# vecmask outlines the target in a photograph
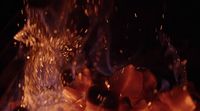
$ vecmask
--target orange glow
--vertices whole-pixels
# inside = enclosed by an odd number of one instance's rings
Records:
[[[31,10],[27,9],[27,12],[29,16],[23,29],[15,35],[14,39],[26,45],[29,49],[26,59],[26,63],[24,69],[24,76],[23,97],[21,101],[21,105],[26,106],[31,111],[107,111],[113,111],[112,109],[104,108],[103,106],[104,102],[107,98],[99,94],[98,94],[97,98],[101,101],[100,105],[96,105],[87,99],[88,89],[93,86],[93,69],[87,66],[87,60],[80,61],[78,57],[84,53],[82,47],[87,39],[77,34],[77,30],[68,30],[72,27],[63,28],[66,25],[64,20],[66,15],[64,13],[68,8],[70,12],[75,4],[70,0],[68,6],[63,6],[60,10],[58,20],[62,28],[53,26],[53,30],[41,21],[38,21],[38,18],[42,18],[44,16],[38,16],[43,13],[43,11],[32,15]],[[156,89],[157,85],[157,80],[153,73],[148,69],[140,70],[132,64],[130,64],[113,73],[112,77],[107,77],[104,82],[103,82],[107,90],[113,93],[117,95],[117,107],[113,110],[120,111],[194,111],[196,107],[195,103],[187,90],[186,86],[177,86],[171,90],[164,92],[160,92]],[[88,5],[92,1],[92,7],[86,8],[83,11],[85,15],[89,17],[94,15],[98,17],[102,0],[99,0],[96,5],[93,0],[87,0]],[[62,78],[62,70],[66,68],[62,66],[69,66],[73,80],[69,85],[62,84],[65,82]],[[84,33],[87,34],[91,29],[85,29]],[[45,11],[45,16],[49,13]],[[119,53],[124,53],[121,49]],[[136,19],[138,16],[135,12]],[[109,23],[108,19],[105,20]],[[101,58],[96,57],[97,59]]]

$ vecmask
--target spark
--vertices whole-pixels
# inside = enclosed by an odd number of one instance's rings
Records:
[[[134,13],[134,17],[137,18],[138,18],[138,17],[137,13]]]
[[[106,79],[105,84],[108,89],[110,89],[110,85],[108,81]]]

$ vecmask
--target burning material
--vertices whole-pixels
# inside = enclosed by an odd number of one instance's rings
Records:
[[[174,88],[170,91],[164,92],[157,92],[156,87],[156,80],[154,76],[149,70],[139,71],[134,66],[130,65],[124,68],[117,74],[113,75],[113,78],[110,80],[115,83],[111,85],[111,89],[113,86],[113,90],[118,93],[119,97],[119,101],[125,101],[129,103],[126,103],[126,104],[122,102],[119,106],[119,111],[123,111],[124,109],[134,111],[162,111],[160,110],[169,111],[194,111],[196,106],[187,90],[187,86],[181,86]],[[127,100],[128,97],[128,102]]]
[[[112,7],[112,2],[107,3],[103,0],[86,0],[85,8],[81,8],[82,11],[89,20],[89,25],[85,28],[76,27],[76,22],[73,18],[73,10],[80,8],[80,7],[75,0],[58,0],[58,2],[50,0],[48,5],[43,8],[37,8],[26,5],[27,18],[25,26],[20,32],[15,35],[14,39],[24,44],[28,50],[26,54],[26,61],[24,69],[24,76],[23,81],[20,85],[23,90],[23,95],[17,104],[26,109],[32,111],[103,111],[167,111],[194,111],[196,107],[196,104],[187,89],[185,74],[185,66],[186,62],[182,63],[176,53],[173,57],[177,60],[174,64],[171,64],[171,68],[174,72],[176,76],[180,76],[180,84],[170,90],[164,91],[157,90],[157,79],[153,73],[149,69],[145,69],[132,65],[127,65],[117,70],[110,65],[109,61],[109,42],[108,40],[109,32],[107,24],[109,23],[109,14],[112,12],[110,8],[107,13],[103,13],[104,9],[103,5],[108,4]],[[92,58],[86,58],[86,53],[84,49],[87,45],[88,40],[92,38],[91,36],[93,36],[97,39],[93,46],[92,45],[88,56]],[[163,47],[167,47],[168,53],[173,53],[174,49],[165,38],[161,38],[161,43],[163,43]],[[96,35],[94,36],[94,30],[96,30]],[[99,76],[97,72],[103,74]],[[137,18],[136,12],[135,17]]]

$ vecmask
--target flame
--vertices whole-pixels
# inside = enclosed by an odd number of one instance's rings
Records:
[[[67,107],[75,101],[75,95],[67,96],[66,95],[66,90],[63,85],[62,82],[61,74],[61,70],[66,63],[71,59],[73,59],[69,57],[75,56],[80,48],[81,39],[77,37],[70,37],[70,34],[67,32],[61,36],[57,37],[48,37],[35,27],[37,27],[36,24],[33,25],[32,26],[28,20],[27,24],[22,31],[18,33],[15,37],[15,39],[20,41],[24,43],[28,46],[30,46],[30,49],[28,54],[25,68],[24,87],[24,93],[23,104],[29,108],[31,110],[44,110],[44,108],[48,106],[53,110],[55,108],[51,105],[53,104],[57,104],[56,108],[57,107]],[[70,95],[70,92],[67,92],[68,95]],[[27,37],[27,39],[25,38],[23,37]]]
[[[83,44],[83,39],[79,36],[75,36],[75,34],[66,29],[66,30],[59,32],[57,29],[61,30],[64,26],[58,27],[55,24],[50,27],[46,24],[46,21],[41,23],[42,22],[37,19],[42,20],[45,18],[39,18],[44,16],[40,10],[38,11],[32,12],[29,10],[29,18],[24,28],[13,38],[25,44],[29,49],[29,50],[24,71],[24,82],[23,93],[24,93],[22,101],[22,106],[26,106],[29,110],[34,111],[43,111],[46,109],[51,109],[52,111],[60,109],[66,109],[70,111],[73,110],[82,109],[82,103],[78,104],[73,104],[80,100],[84,100],[85,98],[82,92],[77,94],[73,92],[79,92],[68,88],[64,87],[62,77],[61,77],[63,66],[67,66],[72,60],[74,64],[76,61],[74,57],[81,53],[81,48]],[[62,11],[65,9],[65,5],[61,10],[60,17],[62,18],[58,22],[62,21],[64,15]],[[52,27],[57,28],[51,34],[50,30]],[[85,81],[83,76],[78,81]],[[85,83],[79,83],[84,86]],[[42,14],[39,17],[38,14]],[[47,13],[45,11],[45,16]],[[82,69],[85,70],[87,69]]]
[[[95,111],[93,110],[102,111],[109,111],[111,110],[122,111],[126,110],[135,111],[195,111],[196,105],[185,86],[178,86],[166,92],[160,92],[156,89],[157,85],[157,81],[155,76],[150,70],[140,71],[133,65],[128,65],[117,71],[111,71],[113,75],[105,79],[103,83],[105,87],[103,90],[115,95],[117,103],[114,109],[105,108],[106,101],[111,101],[107,95],[98,93],[98,96],[94,98],[99,100],[101,104],[95,105],[88,98],[88,93],[91,87],[95,86],[92,78],[93,76],[92,68],[88,66],[86,58],[84,58],[83,46],[85,45],[89,35],[94,27],[94,24],[90,24],[89,28],[85,29],[84,33],[89,34],[85,36],[78,34],[77,30],[73,30],[73,28],[68,26],[70,15],[73,11],[73,9],[78,7],[75,1],[71,0],[67,1],[61,0],[60,7],[51,6],[44,9],[30,8],[28,4],[26,10],[27,10],[28,18],[24,27],[20,32],[15,35],[14,39],[25,44],[29,51],[26,55],[26,62],[24,70],[23,96],[21,102],[21,106],[25,107],[31,111],[43,111],[47,110],[54,111]],[[102,0],[98,0],[97,3],[92,0],[87,0],[85,4],[90,4],[83,11],[88,18],[96,18],[91,20],[93,22],[101,21],[102,18],[98,19],[101,13]],[[101,45],[95,57],[90,59],[96,59],[94,65],[97,70],[101,71],[96,62],[99,62],[101,58],[101,51],[107,51],[107,40],[104,39],[108,36],[101,26],[98,31],[99,35],[97,35],[99,41],[104,41],[105,43]],[[69,84],[65,85],[62,75],[64,70],[69,68],[72,73],[73,81]],[[107,18],[109,14],[107,13],[103,16],[106,16],[105,22],[108,23],[109,21]],[[58,8],[57,12],[51,7]],[[110,71],[112,66],[108,66]],[[82,56],[83,61],[79,60]],[[72,25],[76,25],[73,22]],[[174,68],[176,64],[174,64]]]

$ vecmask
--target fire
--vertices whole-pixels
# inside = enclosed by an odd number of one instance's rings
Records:
[[[119,104],[119,111],[123,111],[124,109],[136,111],[162,111],[160,110],[169,111],[194,111],[196,107],[195,103],[189,93],[186,87],[188,86],[182,86],[176,87],[169,91],[163,92],[155,92],[156,88],[156,80],[154,76],[150,71],[146,70],[141,72],[136,70],[136,68],[132,65],[130,65],[125,67],[122,71],[115,75],[113,77],[114,84],[112,85],[114,89],[112,90],[116,90],[116,92],[120,93],[120,99],[123,99],[124,97],[129,98],[130,105],[129,106],[124,104]]]
[[[48,7],[44,9],[31,8],[27,5],[26,9],[28,18],[24,27],[20,32],[15,35],[14,39],[24,44],[28,47],[28,51],[26,55],[26,63],[24,69],[23,96],[20,102],[21,106],[26,108],[31,111],[95,111],[93,110],[102,111],[159,111],[194,111],[196,107],[196,103],[191,97],[186,85],[177,86],[168,91],[162,92],[157,90],[157,80],[153,73],[148,69],[141,70],[131,64],[124,67],[118,70],[113,69],[112,76],[106,77],[102,76],[102,85],[97,85],[94,81],[94,72],[99,69],[97,64],[100,60],[101,51],[108,51],[106,35],[107,35],[101,26],[98,31],[99,35],[97,36],[99,41],[103,42],[95,57],[89,59],[95,59],[94,66],[97,69],[92,68],[88,65],[88,61],[84,56],[84,52],[83,48],[86,43],[94,24],[90,24],[89,28],[81,29],[86,35],[78,34],[78,31],[67,25],[68,21],[74,25],[74,21],[69,21],[70,15],[73,11],[73,9],[78,7],[75,1],[70,0],[68,1],[61,0],[60,7],[56,7],[52,4]],[[100,17],[103,0],[98,0],[98,2],[87,0],[86,3],[87,5],[83,12],[87,17],[91,18],[92,22],[97,22],[102,20],[96,18]],[[105,13],[105,22],[108,23],[109,14]],[[63,74],[68,77],[69,81],[64,80]],[[52,8],[57,8],[57,12]],[[137,17],[136,12],[134,17]],[[100,80],[100,78],[95,78]]]
[[[61,73],[62,66],[66,65],[69,60],[72,58],[69,57],[75,55],[75,50],[77,51],[79,47],[75,47],[74,45],[81,45],[77,42],[82,41],[73,37],[72,39],[76,39],[74,40],[69,40],[71,39],[70,34],[64,34],[63,36],[55,37],[48,37],[41,32],[37,29],[33,27],[28,24],[26,25],[24,29],[15,36],[15,39],[24,42],[25,44],[30,46],[30,50],[27,57],[28,60],[27,60],[25,68],[24,87],[24,95],[22,104],[26,106],[31,110],[40,110],[42,111],[47,106],[53,110],[55,108],[51,105],[53,104],[57,104],[56,108],[57,107],[61,107],[61,105],[64,107],[70,107],[66,105],[68,105],[73,103],[75,98],[72,96],[66,96],[66,92],[64,87],[62,83]],[[28,36],[25,34],[30,34],[27,39],[24,40],[23,36]],[[28,30],[30,32],[25,32]]]

